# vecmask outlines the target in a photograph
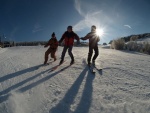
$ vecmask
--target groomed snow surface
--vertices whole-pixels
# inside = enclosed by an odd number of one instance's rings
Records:
[[[85,63],[88,53],[88,47],[74,47],[73,51],[75,59],[75,64],[69,66],[70,62],[70,58],[66,52],[65,62],[59,67],[55,70],[51,71],[53,67],[59,64],[61,53],[63,49],[62,47],[58,47],[57,56],[58,60],[49,64],[51,65],[44,66],[42,65],[44,61],[44,54],[47,49],[42,46],[38,46],[36,47],[18,47],[6,48],[0,49],[0,113],[150,113],[150,56],[148,55],[135,52],[121,51],[114,50],[110,49],[106,49],[99,47],[100,54],[96,62],[104,69],[100,72],[96,72],[94,76],[89,70]]]

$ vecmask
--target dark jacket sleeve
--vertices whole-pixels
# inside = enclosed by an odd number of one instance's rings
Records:
[[[46,45],[43,47],[48,47],[50,44],[51,38]]]
[[[80,40],[79,36],[75,33],[74,32],[75,38],[78,42]]]
[[[91,38],[93,35],[92,33],[88,33],[86,36],[81,38],[82,40],[86,40]],[[100,40],[100,37],[98,35],[97,37],[97,42],[101,41]]]
[[[63,43],[62,42],[65,38],[66,31],[62,36],[60,40],[59,39],[59,43]]]
[[[86,40],[90,38],[91,37],[91,33],[88,33],[86,36],[81,38],[82,40]]]

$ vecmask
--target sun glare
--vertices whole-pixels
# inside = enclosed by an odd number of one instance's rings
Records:
[[[96,34],[99,36],[103,36],[104,34],[104,30],[102,29],[96,29]]]

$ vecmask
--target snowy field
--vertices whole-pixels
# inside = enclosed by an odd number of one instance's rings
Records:
[[[47,49],[41,46],[36,47],[18,47],[6,48],[0,49],[0,113],[150,113],[150,55],[143,54],[135,52],[119,51],[116,50],[99,48],[100,52],[99,58],[97,59],[97,63],[99,63],[103,69],[101,72],[98,72],[94,75],[90,72],[85,64],[85,60],[87,56],[88,51],[88,47],[74,47],[73,51],[75,59],[76,64],[69,66],[70,62],[70,58],[67,53],[65,58],[66,62],[59,67],[54,71],[51,71],[52,67],[56,66],[59,62],[62,49],[60,46],[57,52],[57,56],[58,60],[46,66],[42,66],[44,59],[44,54]]]

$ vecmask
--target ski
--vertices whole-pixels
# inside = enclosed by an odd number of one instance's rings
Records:
[[[100,65],[95,65],[93,64],[95,71],[99,73],[98,74],[102,75],[103,74],[102,71],[102,67],[101,69]]]
[[[93,64],[94,68],[98,71],[102,71],[102,68],[98,65]]]
[[[83,59],[83,63],[88,66],[89,71],[93,74],[97,73],[96,72],[93,65],[91,64],[87,64],[89,63],[85,60],[87,59]]]
[[[63,63],[57,65],[53,67],[50,71],[54,71],[66,61],[61,62]]]
[[[96,73],[94,66],[92,64],[90,65],[88,64],[90,72],[94,74]]]
[[[100,74],[102,73],[102,67],[101,69],[100,65],[96,65],[92,63],[92,64],[89,65],[88,63],[89,68],[90,72],[94,74],[97,72]]]

